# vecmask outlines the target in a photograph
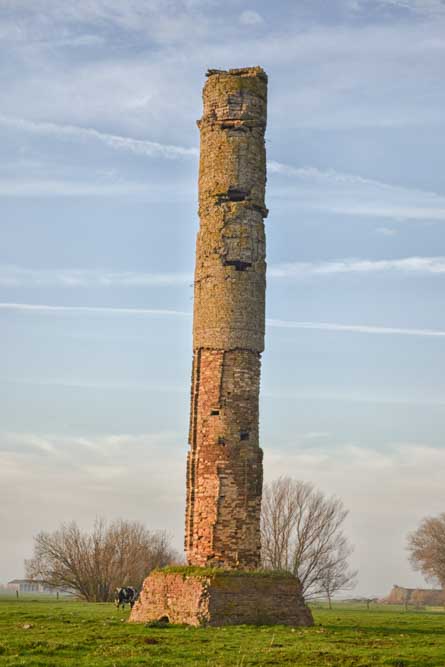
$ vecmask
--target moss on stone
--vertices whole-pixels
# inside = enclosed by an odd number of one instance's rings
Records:
[[[157,568],[152,573],[173,574],[179,574],[184,577],[188,576],[205,577],[246,577],[244,576],[271,578],[291,578],[295,575],[285,571],[277,571],[260,569],[252,570],[240,570],[219,568],[191,566],[176,566],[167,566],[163,568]]]

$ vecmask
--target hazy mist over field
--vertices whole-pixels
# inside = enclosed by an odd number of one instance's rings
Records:
[[[149,528],[170,530],[176,546],[182,548],[191,354],[192,290],[197,214],[198,120],[206,69],[261,65],[269,75],[267,222],[268,264],[266,351],[262,359],[261,432],[266,481],[284,473],[313,483],[327,493],[340,496],[350,511],[345,529],[355,549],[351,564],[359,570],[357,594],[383,595],[393,585],[425,585],[407,562],[404,539],[424,515],[445,511],[444,481],[445,457],[445,152],[444,111],[445,3],[440,0],[306,0],[280,2],[224,0],[76,0],[0,0],[1,94],[0,243],[0,582],[23,575],[23,559],[31,555],[33,534],[73,518],[86,528],[99,516],[142,520]]]

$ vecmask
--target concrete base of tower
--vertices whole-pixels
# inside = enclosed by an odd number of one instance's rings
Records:
[[[129,622],[152,622],[159,621],[196,626],[267,625],[312,626],[313,620],[311,612],[304,602],[299,581],[296,577],[290,575],[259,571],[244,571],[224,570],[190,567],[176,567],[155,571],[146,578],[139,598],[132,610]]]

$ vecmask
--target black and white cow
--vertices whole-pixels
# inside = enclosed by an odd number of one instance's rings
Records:
[[[133,587],[127,587],[116,588],[115,599],[115,603],[118,609],[122,606],[124,609],[126,604],[130,604],[131,609],[134,605],[138,596],[138,591]]]

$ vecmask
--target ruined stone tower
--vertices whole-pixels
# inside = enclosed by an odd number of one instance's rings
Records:
[[[200,227],[197,240],[194,303],[193,360],[188,464],[185,548],[189,565],[210,565],[234,568],[257,568],[260,560],[260,513],[262,482],[262,451],[259,447],[258,419],[259,415],[260,355],[264,348],[265,294],[265,235],[264,231],[266,166],[264,136],[266,124],[267,94],[267,76],[260,67],[224,71],[210,70],[203,94],[203,117],[198,123],[201,139],[199,183],[199,205]]]
[[[260,359],[264,346],[265,303],[265,237],[263,220],[267,214],[264,201],[266,176],[264,135],[266,126],[267,76],[260,66],[226,71],[210,70],[203,94],[204,112],[198,124],[201,135],[199,186],[200,227],[197,241],[194,302],[193,355],[187,489],[185,549],[190,567],[178,566],[153,571],[144,581],[143,588],[130,616],[131,622],[167,621],[202,626],[211,625],[258,624],[313,625],[312,614],[304,602],[299,580],[289,573],[267,572],[257,569],[260,564],[260,519],[262,484],[262,452],[258,445]]]

